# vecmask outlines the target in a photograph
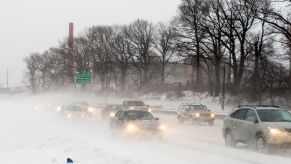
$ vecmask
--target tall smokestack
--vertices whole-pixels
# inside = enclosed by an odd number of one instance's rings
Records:
[[[73,44],[74,36],[73,31],[74,33],[74,25],[73,23],[69,23],[69,29],[68,44],[68,58],[69,56],[68,60],[69,64],[68,62],[68,72],[70,80],[72,80],[73,83],[74,81],[74,67],[73,69],[74,63],[73,48]]]

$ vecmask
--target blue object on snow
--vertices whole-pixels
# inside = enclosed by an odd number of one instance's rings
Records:
[[[73,160],[69,158],[67,158],[67,163],[73,163]]]

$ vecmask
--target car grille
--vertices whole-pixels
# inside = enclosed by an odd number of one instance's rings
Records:
[[[201,113],[201,115],[200,113],[201,117],[210,117],[210,114],[206,113]]]
[[[158,128],[155,126],[140,126],[140,129],[145,130],[156,130]]]

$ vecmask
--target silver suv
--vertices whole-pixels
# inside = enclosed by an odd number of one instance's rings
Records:
[[[291,113],[286,110],[282,109],[277,106],[259,105],[253,106],[239,106],[239,108],[233,111],[230,115],[226,117],[224,121],[222,130],[226,145],[233,147],[238,143],[242,143],[246,144],[250,146],[254,146],[257,151],[262,152],[270,152],[274,148],[291,148]]]

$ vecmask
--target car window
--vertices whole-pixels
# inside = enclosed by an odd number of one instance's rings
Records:
[[[288,111],[275,109],[266,109],[262,110],[258,110],[258,114],[260,118],[261,121],[264,122],[291,122],[291,115]]]
[[[190,106],[184,106],[184,110],[187,112],[191,112],[193,110],[191,110]]]
[[[153,118],[152,114],[148,112],[144,111],[127,111],[126,113],[125,111],[125,116],[127,120],[152,120]]]
[[[207,107],[203,105],[191,105],[190,107],[191,111],[195,111],[199,110],[199,111],[203,110],[207,110]]]
[[[240,109],[231,114],[231,118],[233,118],[243,120],[245,119],[246,114],[248,110],[249,109]]]
[[[145,106],[145,103],[142,101],[128,101],[127,106]]]
[[[120,118],[121,111],[118,111],[115,115],[115,117]]]
[[[247,120],[247,118],[253,117],[257,118],[255,111],[253,109],[249,109],[246,114],[245,120]]]

